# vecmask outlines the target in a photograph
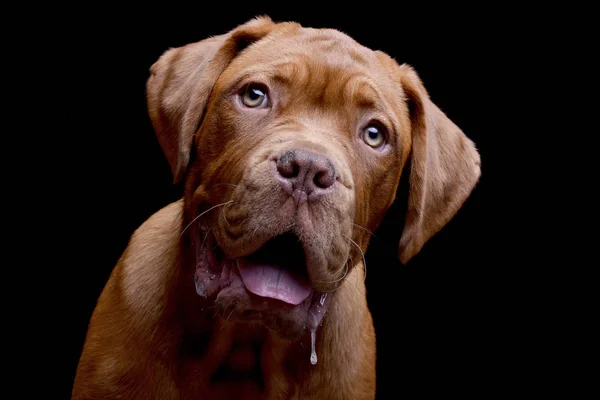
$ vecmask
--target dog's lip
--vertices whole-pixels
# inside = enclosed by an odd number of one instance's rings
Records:
[[[231,258],[226,256],[215,238],[210,232],[206,236],[202,235],[195,238],[197,242],[197,249],[196,270],[194,276],[196,291],[203,298],[213,298],[230,285],[232,277],[236,274],[247,293],[256,300],[248,311],[257,311],[251,319],[260,319],[263,313],[269,314],[274,311],[278,313],[287,310],[306,307],[306,314],[305,329],[312,330],[321,325],[329,303],[332,297],[331,293],[323,293],[311,287],[310,292],[304,300],[296,305],[274,298],[262,297],[255,294],[247,288],[242,279],[237,259],[246,257]]]

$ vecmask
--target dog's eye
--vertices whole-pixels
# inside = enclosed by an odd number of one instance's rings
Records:
[[[267,101],[266,89],[260,86],[256,85],[250,85],[246,87],[246,88],[242,96],[242,101],[245,106],[252,108],[256,108],[264,105]]]
[[[385,136],[382,129],[374,125],[370,125],[364,129],[362,137],[363,141],[369,146],[373,148],[378,148],[382,146],[385,142]]]

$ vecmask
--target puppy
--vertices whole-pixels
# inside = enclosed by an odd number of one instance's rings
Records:
[[[374,329],[365,294],[363,257],[372,231],[378,227],[395,198],[402,170],[410,163],[408,210],[397,253],[404,264],[455,215],[480,178],[480,157],[472,141],[433,104],[415,71],[409,65],[399,65],[383,52],[369,50],[337,30],[305,28],[296,23],[275,23],[265,16],[251,20],[228,33],[165,52],[153,66],[147,84],[148,109],[157,137],[171,166],[175,182],[184,180],[184,198],[157,212],[134,233],[100,297],[90,323],[73,388],[73,399],[374,399],[376,383]]]

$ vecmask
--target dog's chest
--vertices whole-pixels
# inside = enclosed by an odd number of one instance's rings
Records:
[[[263,370],[263,362],[272,362],[264,359],[269,355],[264,351],[267,340],[265,329],[232,329],[226,325],[221,330],[218,326],[213,332],[197,335],[189,335],[183,339],[180,366],[180,386],[185,393],[201,398],[238,399],[256,399],[263,398],[267,387],[264,381]]]

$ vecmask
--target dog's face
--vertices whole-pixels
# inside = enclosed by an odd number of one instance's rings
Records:
[[[404,262],[418,251],[426,239],[439,229],[468,195],[479,175],[478,157],[471,142],[457,129],[438,140],[434,131],[436,124],[454,125],[429,102],[420,82],[410,67],[400,67],[383,53],[371,51],[338,31],[307,29],[295,24],[274,24],[268,19],[254,20],[225,35],[203,41],[163,56],[154,67],[148,86],[149,106],[154,125],[177,178],[186,169],[186,227],[196,264],[194,277],[199,295],[216,300],[218,310],[228,317],[261,321],[284,336],[293,337],[320,324],[330,299],[352,269],[361,262],[371,232],[375,230],[394,200],[402,170],[412,151],[413,156],[411,176],[415,185],[426,185],[426,172],[436,173],[435,164],[441,164],[442,175],[433,177],[433,189],[440,191],[448,209],[427,216],[428,188],[413,187],[413,215],[407,215],[407,229],[399,250]],[[451,165],[437,152],[451,153]],[[415,150],[414,141],[423,147]]]
[[[228,310],[235,305],[242,311],[261,309],[262,297],[277,299],[266,304],[267,310],[279,309],[294,313],[318,305],[322,294],[334,291],[343,281],[348,272],[361,258],[361,252],[352,246],[366,247],[368,231],[374,229],[393,200],[402,165],[408,153],[410,138],[407,110],[400,92],[389,91],[393,83],[379,63],[376,54],[361,47],[346,36],[334,31],[307,31],[281,36],[278,40],[257,42],[232,61],[215,83],[195,145],[198,157],[192,165],[189,181],[192,207],[200,212],[212,206],[223,205],[198,221],[199,232],[210,235],[206,242],[219,246],[222,257],[215,263],[207,262],[212,271],[221,271],[221,263],[231,263],[231,284],[222,287],[217,300]],[[308,323],[298,316],[283,323],[294,332]],[[316,320],[323,314],[311,315],[307,314]]]

